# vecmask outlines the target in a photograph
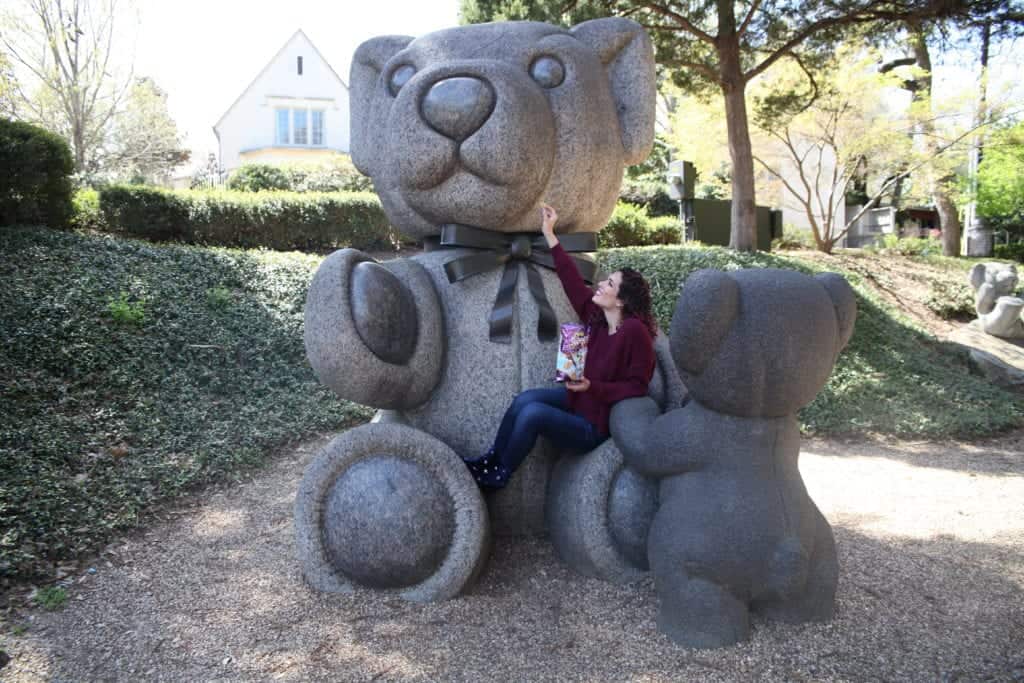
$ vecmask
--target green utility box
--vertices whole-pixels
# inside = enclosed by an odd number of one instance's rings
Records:
[[[692,238],[708,245],[728,246],[730,241],[731,211],[731,202],[726,200],[693,199],[692,203],[693,207],[693,223]],[[760,206],[756,206],[757,222],[757,250],[770,251],[772,239],[782,236],[782,211]]]

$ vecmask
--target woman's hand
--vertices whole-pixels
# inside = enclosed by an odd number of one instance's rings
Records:
[[[591,384],[590,380],[583,376],[581,379],[574,381],[567,381],[566,386],[568,390],[576,392],[584,392],[588,390]]]
[[[553,248],[558,242],[557,238],[554,233],[554,228],[557,222],[558,216],[556,210],[548,204],[541,204],[541,214],[542,220],[541,231],[547,241],[549,248]]]

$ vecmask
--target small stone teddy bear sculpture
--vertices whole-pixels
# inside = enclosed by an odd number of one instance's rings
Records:
[[[1012,296],[1019,282],[1016,268],[1013,264],[991,263],[977,263],[968,274],[968,281],[975,292],[975,305],[979,323],[984,332],[995,336],[1013,339],[1024,338],[1024,299]]]
[[[491,444],[504,410],[517,392],[549,383],[553,377],[558,323],[575,320],[540,232],[540,204],[549,203],[559,210],[559,237],[584,274],[593,273],[597,234],[612,213],[625,167],[645,159],[653,144],[655,92],[653,48],[641,26],[623,18],[588,20],[570,29],[530,21],[461,26],[416,38],[388,36],[371,39],[356,49],[351,72],[351,153],[354,164],[372,179],[389,220],[405,237],[425,240],[425,254],[379,263],[353,248],[337,251],[324,260],[310,285],[305,314],[306,356],[320,380],[343,398],[381,409],[373,423],[348,430],[324,449],[308,467],[296,499],[295,522],[299,556],[307,582],[324,591],[345,591],[355,584],[391,590],[411,600],[439,600],[458,594],[473,580],[486,556],[489,533],[541,533],[549,474],[558,453],[542,441],[506,488],[484,500],[460,458],[482,455]],[[667,406],[679,383],[664,338],[655,341],[663,372],[655,372],[650,394]]]
[[[824,386],[838,355],[852,334],[857,309],[850,284],[834,273],[811,276],[783,270],[757,269],[731,272],[700,270],[687,280],[675,310],[670,333],[670,348],[691,399],[684,407],[663,413],[646,397],[619,402],[612,410],[612,434],[630,469],[659,481],[657,508],[647,536],[647,553],[660,601],[659,628],[676,641],[690,647],[721,647],[748,638],[750,610],[786,621],[827,619],[832,615],[838,571],[832,529],[807,494],[798,469],[800,437],[796,414]]]

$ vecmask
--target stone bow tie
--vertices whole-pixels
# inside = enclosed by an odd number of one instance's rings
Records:
[[[442,225],[440,238],[425,240],[425,249],[429,251],[441,248],[472,248],[482,252],[457,257],[444,263],[445,272],[450,284],[505,265],[495,302],[489,318],[490,338],[492,342],[510,344],[519,269],[517,261],[526,267],[530,292],[538,307],[538,340],[549,341],[556,338],[557,330],[556,318],[547,298],[541,277],[534,264],[554,270],[554,260],[543,235],[535,233],[499,233],[459,224]],[[597,236],[592,233],[576,233],[559,236],[559,240],[566,252],[592,252],[597,250]],[[591,256],[571,256],[585,281],[593,282],[597,267]]]

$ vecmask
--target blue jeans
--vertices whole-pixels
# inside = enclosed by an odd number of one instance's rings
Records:
[[[501,488],[526,457],[534,445],[538,436],[545,436],[559,448],[586,451],[592,450],[604,440],[594,425],[584,418],[569,412],[566,387],[527,390],[517,396],[507,410],[502,420],[492,448],[481,458],[467,461],[470,470],[480,485],[489,488]]]

